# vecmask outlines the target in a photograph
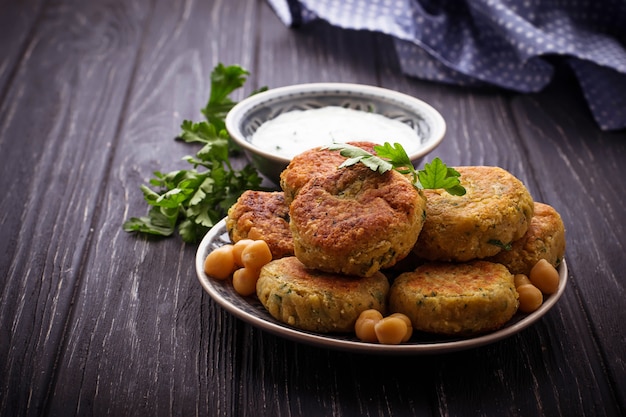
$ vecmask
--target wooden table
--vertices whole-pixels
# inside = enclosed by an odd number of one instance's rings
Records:
[[[566,416],[614,416],[626,414],[626,292],[623,279],[626,268],[626,184],[626,132],[601,132],[590,115],[576,82],[566,68],[559,68],[555,82],[539,94],[521,95],[495,90],[473,90],[410,79],[401,75],[390,39],[380,34],[346,31],[318,23],[295,30],[284,27],[263,0],[180,2],[166,0],[22,1],[0,0],[0,415],[136,415],[401,416],[405,415]],[[522,179],[536,200],[549,203],[559,211],[567,227],[569,286],[555,307],[537,323],[512,337],[486,346],[443,355],[385,356],[330,350],[292,342],[252,327],[227,313],[201,289],[193,269],[196,246],[183,243],[179,237],[152,239],[125,233],[120,225],[127,218],[147,211],[139,188],[156,170],[169,171],[185,166],[180,157],[197,151],[193,146],[173,140],[183,119],[202,120],[199,110],[208,99],[210,70],[219,62],[242,65],[252,73],[244,89],[232,97],[238,100],[260,86],[274,87],[305,82],[329,81],[371,84],[409,93],[430,103],[442,113],[448,123],[447,137],[435,153],[450,165],[500,165]]]

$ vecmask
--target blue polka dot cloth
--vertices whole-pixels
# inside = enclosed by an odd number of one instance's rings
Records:
[[[551,81],[554,72],[553,57],[559,57],[571,67],[579,82],[592,114],[602,130],[614,130],[626,128],[626,0],[271,0],[267,0],[284,24],[296,27],[320,18],[335,26],[348,29],[377,31],[393,36],[397,54],[403,73],[414,77],[446,83],[472,86],[491,85],[523,93],[540,91]]]

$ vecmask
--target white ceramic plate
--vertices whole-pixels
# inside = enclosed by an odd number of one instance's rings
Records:
[[[361,342],[352,334],[321,334],[304,331],[286,325],[274,319],[265,309],[256,297],[242,297],[234,291],[230,280],[221,281],[208,277],[203,270],[204,260],[210,251],[230,242],[225,225],[225,220],[222,220],[208,232],[201,242],[196,255],[196,271],[201,285],[214,300],[230,313],[250,324],[273,334],[299,342],[329,348],[358,352],[392,354],[429,354],[456,351],[482,346],[503,339],[519,332],[537,321],[550,310],[561,296],[566,286],[568,275],[565,259],[559,267],[560,281],[558,292],[548,297],[539,309],[530,314],[517,313],[504,327],[494,332],[470,338],[452,338],[420,333],[415,333],[409,342],[398,345],[385,345]]]

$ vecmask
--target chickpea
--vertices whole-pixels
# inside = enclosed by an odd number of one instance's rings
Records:
[[[259,276],[259,270],[252,269],[244,267],[245,268],[240,268],[234,271],[233,275],[233,279],[232,283],[234,288],[237,293],[243,296],[249,296],[256,293],[256,286]]]
[[[244,266],[244,267],[259,270],[263,266],[272,260],[272,254],[266,242],[262,240],[255,240],[247,245],[243,250],[241,254],[241,260]]]
[[[362,312],[361,311],[359,318],[366,319],[373,319],[378,321],[382,319],[383,317],[382,313],[379,311],[375,309],[369,309]]]
[[[531,282],[527,276],[528,275],[522,274],[516,274],[514,277],[514,284],[516,288],[522,285],[529,284],[531,284]]]
[[[404,338],[407,332],[407,327],[406,323],[402,318],[389,316],[384,318],[375,324],[374,328],[378,341],[382,344],[400,344]]]
[[[402,313],[394,313],[389,316],[390,317],[397,317],[403,320],[407,326],[407,330],[406,334],[402,340],[402,342],[406,342],[407,341],[411,338],[413,331],[413,329],[411,321],[408,316]]]
[[[229,277],[235,269],[235,264],[233,254],[233,245],[225,245],[212,251],[205,259],[204,266],[204,270],[207,275],[219,280],[223,280]]]
[[[357,321],[355,325],[355,332],[358,339],[365,342],[375,343],[379,341],[378,340],[374,328],[378,321],[371,319],[362,319]]]
[[[553,294],[557,292],[560,278],[558,272],[554,266],[544,259],[540,259],[533,267],[530,272],[529,276],[530,282],[546,294]]]
[[[525,313],[530,313],[538,309],[542,305],[543,301],[543,296],[541,292],[538,288],[531,284],[524,284],[517,288],[517,291],[519,295],[519,310]]]
[[[374,343],[379,342],[375,332],[374,328],[377,323],[383,318],[382,314],[378,310],[372,309],[362,311],[357,320],[355,324],[355,329],[356,335],[361,341]]]
[[[244,239],[237,241],[233,246],[233,252],[235,264],[239,267],[244,267],[241,257],[243,251],[249,244],[253,242],[253,240],[251,239]]]

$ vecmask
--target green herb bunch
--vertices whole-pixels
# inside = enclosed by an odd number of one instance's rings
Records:
[[[374,146],[375,155],[354,145],[336,143],[329,146],[329,150],[339,150],[342,156],[348,158],[339,167],[345,167],[360,163],[381,174],[393,169],[405,175],[410,175],[413,185],[418,189],[445,189],[449,194],[460,196],[464,195],[466,191],[459,181],[460,173],[442,162],[440,158],[436,158],[430,163],[426,163],[423,169],[416,170],[402,145],[398,143],[392,144],[385,142],[384,144]]]
[[[193,168],[163,173],[157,170],[149,183],[154,189],[146,185],[140,187],[146,201],[150,207],[146,217],[133,217],[123,223],[123,229],[128,232],[134,232],[162,236],[171,236],[178,226],[180,236],[185,242],[192,243],[199,241],[207,231],[225,216],[229,207],[233,204],[246,189],[259,189],[262,180],[255,168],[248,164],[243,169],[234,169],[229,158],[239,150],[226,131],[224,121],[227,113],[236,103],[229,98],[230,94],[244,85],[249,72],[238,66],[225,66],[220,63],[211,72],[211,90],[208,103],[201,111],[207,121],[195,122],[184,120],[181,126],[182,131],[177,139],[190,143],[198,143],[203,145],[196,155],[183,157]]]

